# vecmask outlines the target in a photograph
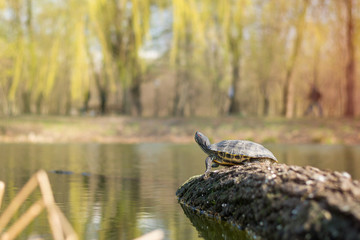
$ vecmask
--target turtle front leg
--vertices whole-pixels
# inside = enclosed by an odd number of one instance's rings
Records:
[[[213,161],[213,157],[208,156],[205,160],[206,169],[204,178],[207,179],[209,177],[212,166]]]
[[[212,163],[212,168],[216,168],[220,166],[221,165],[215,162]]]

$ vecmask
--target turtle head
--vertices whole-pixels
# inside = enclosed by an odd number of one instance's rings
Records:
[[[207,137],[203,134],[202,133],[197,131],[195,134],[195,140],[204,151],[207,152],[210,145],[210,141],[209,141],[208,137]]]

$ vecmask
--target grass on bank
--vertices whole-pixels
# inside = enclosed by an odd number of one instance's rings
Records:
[[[50,116],[40,116],[33,115],[2,118],[0,120],[0,142],[122,142],[126,143],[141,142],[193,142],[194,131],[200,131],[207,135],[212,142],[228,139],[245,139],[263,143],[310,143],[333,144],[360,144],[360,122],[352,119],[340,119],[306,118],[288,120],[283,118],[257,118],[223,117],[208,118],[204,117],[180,118],[140,118],[120,116],[91,117],[87,116],[82,117]]]

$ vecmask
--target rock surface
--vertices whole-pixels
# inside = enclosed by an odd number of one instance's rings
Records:
[[[244,165],[225,168],[211,173],[209,179],[204,179],[204,175],[191,178],[177,190],[176,195],[184,206],[197,212],[219,219],[224,220],[255,232],[258,235],[268,239],[360,239],[360,182],[352,180],[350,175],[346,173],[323,171],[313,167],[290,166],[283,164],[265,162],[263,163],[248,163]]]

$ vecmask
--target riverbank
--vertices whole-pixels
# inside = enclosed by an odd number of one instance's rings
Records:
[[[34,116],[19,116],[0,119],[0,142],[37,142],[41,143],[64,142],[94,142],[109,143],[113,142],[126,143],[149,142],[167,142],[186,143],[193,142],[194,131],[201,131],[209,137],[212,143],[226,139],[245,139],[263,143],[277,143],[296,144],[309,143],[332,144],[360,144],[360,121],[348,119],[321,119],[309,118],[289,120],[281,118],[251,118],[225,117],[207,118],[203,117],[183,118],[139,118],[119,116],[93,117]]]

